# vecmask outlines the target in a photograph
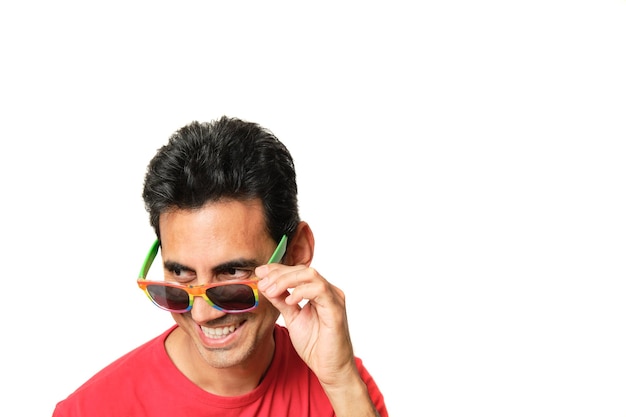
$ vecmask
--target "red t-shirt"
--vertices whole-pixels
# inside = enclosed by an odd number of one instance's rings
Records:
[[[176,326],[116,360],[96,374],[65,399],[59,402],[54,410],[53,417],[133,417],[148,416],[152,417],[217,416],[221,417],[284,416],[335,416],[332,408],[317,378],[294,350],[286,328],[276,324],[275,331],[276,348],[275,358],[260,385],[250,392],[241,396],[225,397],[208,393],[191,382],[175,367],[166,352],[164,344],[166,338]],[[356,358],[357,367],[374,403],[382,417],[388,416],[383,397],[373,379],[364,367],[360,359]]]

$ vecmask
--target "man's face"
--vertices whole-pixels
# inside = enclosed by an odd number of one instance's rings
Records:
[[[254,267],[266,263],[277,245],[266,231],[263,209],[260,200],[244,201],[229,200],[208,204],[196,210],[176,210],[162,214],[160,218],[161,255],[163,260],[165,279],[188,285],[199,285],[253,277]],[[273,327],[280,313],[260,294],[258,308],[245,313],[228,314],[215,309],[200,297],[195,298],[191,311],[182,314],[172,313],[174,320],[186,334],[181,340],[199,353],[199,358],[193,353],[193,360],[203,361],[212,367],[221,368],[236,366],[245,367],[253,363],[266,360],[273,351]]]

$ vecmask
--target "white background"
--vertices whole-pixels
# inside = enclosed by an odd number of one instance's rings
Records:
[[[299,178],[302,217],[310,223],[318,240],[314,266],[346,292],[354,347],[383,390],[391,416],[626,416],[626,218],[626,2],[614,0],[455,1],[259,2],[68,1],[4,2],[0,7],[0,172],[1,190],[2,334],[0,416],[50,416],[55,404],[107,363],[171,326],[172,318],[151,305],[135,285],[136,274],[153,237],[141,198],[143,175],[150,158],[175,130],[193,120],[207,121],[225,114],[257,122],[271,129],[292,150]]]

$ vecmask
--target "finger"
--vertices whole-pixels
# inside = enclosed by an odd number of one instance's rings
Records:
[[[266,292],[270,296],[276,295],[289,289],[310,281],[313,275],[306,266],[264,265],[256,268],[255,273],[260,280],[258,284],[259,289]]]
[[[292,317],[298,314],[301,308],[297,303],[295,304],[285,301],[290,295],[289,291],[285,291],[276,295],[271,295],[265,292],[259,289],[266,299],[279,310],[279,311],[285,318]]]

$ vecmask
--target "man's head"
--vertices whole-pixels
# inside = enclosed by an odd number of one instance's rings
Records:
[[[300,220],[298,210],[296,176],[292,158],[286,147],[268,130],[254,123],[224,116],[220,119],[207,123],[193,122],[175,132],[170,138],[168,143],[160,149],[149,164],[144,182],[143,198],[150,218],[150,223],[160,239],[159,217],[172,209],[198,209],[206,203],[224,200],[249,200],[260,199],[262,203],[268,232],[274,240],[279,241],[283,234],[292,237]]]
[[[261,375],[271,359],[273,352],[273,330],[280,311],[258,291],[254,296],[258,304],[253,308],[235,312],[215,306],[220,297],[227,297],[229,303],[240,300],[240,294],[233,296],[233,287],[226,293],[223,285],[236,285],[247,292],[256,288],[255,268],[268,262],[282,237],[287,234],[287,250],[279,261],[285,265],[309,265],[313,256],[314,240],[309,226],[299,219],[296,181],[293,160],[285,146],[270,132],[254,123],[225,117],[210,123],[194,122],[178,130],[151,160],[145,178],[143,196],[150,220],[159,240],[163,270],[163,280],[171,286],[183,287],[189,290],[182,298],[190,297],[188,310],[170,311],[179,328],[166,343],[180,347],[168,350],[174,362],[192,363],[187,376],[201,386],[215,388],[215,378],[209,369],[234,367]],[[194,345],[199,355],[197,362],[185,355],[186,350],[180,345]],[[213,289],[211,293],[197,293],[200,287]],[[182,301],[169,292],[170,301]],[[237,395],[254,387],[241,387]]]

